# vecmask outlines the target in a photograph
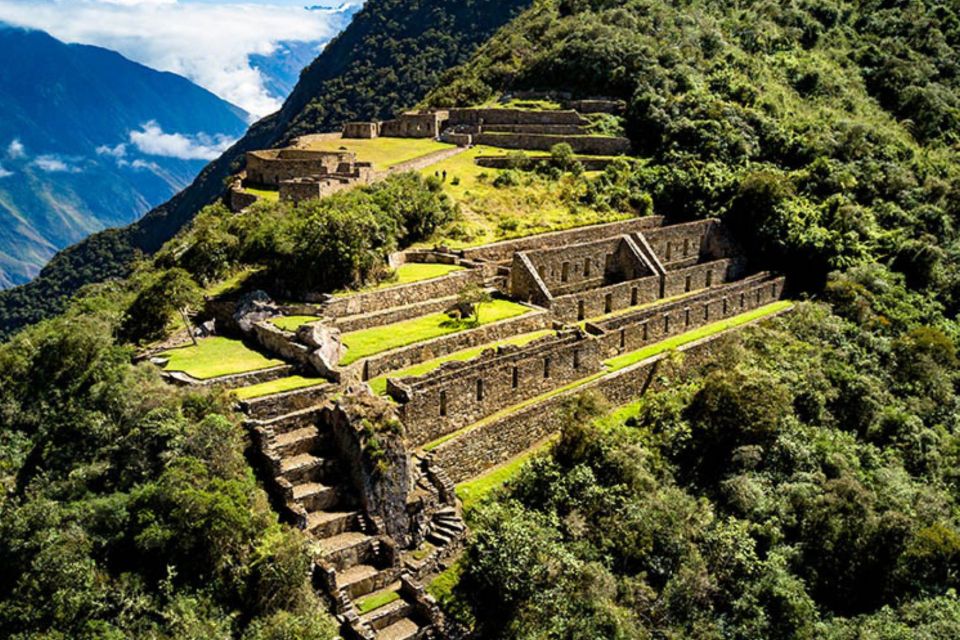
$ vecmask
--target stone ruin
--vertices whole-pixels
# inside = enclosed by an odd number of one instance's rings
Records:
[[[245,175],[242,179],[242,187],[277,189],[281,200],[296,202],[323,197],[358,184],[367,184],[374,180],[375,173],[371,163],[358,161],[354,153],[343,151],[331,152],[289,148],[249,152],[246,155],[246,166]]]

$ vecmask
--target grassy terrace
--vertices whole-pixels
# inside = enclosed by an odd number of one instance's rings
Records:
[[[481,306],[479,321],[475,323],[470,320],[453,320],[444,313],[440,312],[401,322],[344,334],[342,340],[348,351],[339,364],[347,365],[373,355],[419,342],[493,323],[522,315],[532,310],[528,307],[506,300],[497,299]]]
[[[253,195],[270,202],[279,202],[279,191],[271,189],[258,189],[246,187],[244,191],[249,194]]]
[[[529,172],[520,172],[520,185],[496,187],[493,183],[504,171],[476,166],[475,159],[479,156],[505,156],[509,152],[501,147],[477,146],[421,170],[422,175],[431,176],[446,171],[447,179],[443,186],[445,193],[462,206],[463,219],[458,225],[458,232],[455,237],[447,236],[443,242],[454,248],[470,247],[501,240],[629,218],[631,215],[614,212],[602,212],[577,204],[576,194],[586,189],[584,181],[567,176],[557,181],[540,178]],[[545,153],[527,152],[528,157],[547,157]]]
[[[350,291],[335,292],[335,296],[342,297],[390,288],[396,286],[435,279],[457,271],[461,271],[465,268],[455,265],[432,263],[405,263],[395,269],[394,276],[375,285],[361,289]]]
[[[197,346],[190,346],[176,349],[160,354],[170,359],[163,370],[182,372],[197,379],[204,380],[262,370],[285,364],[283,361],[269,358],[258,352],[251,350],[240,341],[221,337],[199,339]]]
[[[555,332],[548,329],[524,334],[498,342],[456,352],[437,358],[369,380],[369,384],[374,393],[381,395],[386,393],[388,377],[399,378],[424,375],[438,368],[444,363],[454,361],[466,361],[477,357],[485,350],[507,345],[522,346]]]
[[[301,325],[317,322],[322,318],[315,316],[278,316],[280,317],[271,318],[269,322],[282,330],[295,332]]]
[[[539,444],[502,464],[497,466],[474,478],[456,485],[456,495],[462,502],[463,511],[468,521],[471,512],[482,500],[494,490],[502,486],[516,476],[528,460],[551,444],[554,439],[552,438],[546,442]]]
[[[314,378],[308,378],[297,375],[281,378],[267,382],[237,389],[233,391],[234,395],[240,400],[246,400],[264,397],[280,393],[322,385],[327,383],[326,379]]]
[[[356,601],[356,606],[360,615],[368,613],[400,599],[400,595],[398,591],[394,590],[392,591],[385,591],[377,592],[361,598]]]
[[[606,361],[604,370],[549,392],[497,412],[477,422],[442,437],[425,445],[423,450],[428,452],[467,432],[493,422],[511,414],[587,384],[593,381],[662,353],[780,312],[793,305],[788,301],[779,301],[742,314],[704,326]]]
[[[340,151],[344,150],[356,153],[358,162],[371,162],[376,170],[383,171],[412,160],[417,159],[435,152],[453,148],[454,145],[443,143],[430,139],[398,138],[381,138],[371,139],[351,139],[329,138],[311,142],[308,146],[309,150],[328,151]]]

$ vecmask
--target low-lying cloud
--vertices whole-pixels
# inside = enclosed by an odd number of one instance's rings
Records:
[[[151,67],[180,74],[257,116],[267,115],[280,108],[280,97],[270,95],[259,72],[250,66],[248,56],[252,54],[270,55],[281,41],[327,41],[344,27],[344,19],[340,10],[308,10],[301,5],[283,4],[283,0],[270,4],[259,2],[192,2],[181,0],[1,0],[0,21],[43,30],[62,40],[104,46]],[[363,0],[350,0],[345,6],[360,5]]]
[[[147,122],[140,130],[129,132],[129,143],[141,153],[147,155],[175,158],[185,160],[213,160],[220,156],[235,140],[227,136],[220,135],[212,136],[206,134],[188,135],[177,133],[166,133],[156,121]],[[126,149],[123,144],[113,148],[101,147],[97,150],[100,155],[109,155],[119,158],[126,154]]]

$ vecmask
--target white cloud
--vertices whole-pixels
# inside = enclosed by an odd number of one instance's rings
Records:
[[[196,135],[186,135],[178,133],[165,133],[156,121],[147,122],[140,131],[131,131],[129,137],[130,143],[142,153],[148,155],[170,157],[186,160],[213,160],[220,156],[235,140],[226,136],[219,135],[211,136],[201,133]]]
[[[41,155],[36,158],[32,164],[42,171],[49,173],[77,173],[82,172],[80,168],[71,165],[56,155]]]
[[[10,171],[5,169],[1,164],[0,167],[0,179],[12,176],[14,173]]]
[[[131,163],[131,167],[136,170],[144,170],[142,169],[150,170],[156,172],[162,171],[162,168],[158,164],[153,162],[148,162],[140,159],[136,159]]]
[[[24,146],[19,139],[14,139],[7,148],[7,156],[12,159],[17,159],[22,158],[26,155]]]
[[[122,143],[112,147],[107,145],[103,145],[96,148],[97,155],[113,157],[119,161],[126,156],[126,151],[127,145]]]
[[[0,20],[46,31],[61,40],[104,46],[151,67],[185,76],[216,94],[258,116],[274,112],[281,102],[266,90],[260,73],[251,67],[248,60],[250,54],[270,55],[280,41],[327,41],[345,25],[338,11],[313,11],[277,0],[267,4],[246,0],[230,2],[195,2],[171,0],[0,0]],[[347,6],[358,6],[362,0],[351,0]]]

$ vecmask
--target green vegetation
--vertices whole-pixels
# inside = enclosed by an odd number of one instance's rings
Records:
[[[510,155],[502,148],[477,146],[420,171],[426,177],[447,176],[442,189],[461,209],[462,217],[442,230],[446,244],[455,247],[474,246],[505,239],[621,219],[649,213],[649,202],[637,194],[623,197],[613,206],[584,205],[583,201],[589,192],[589,176],[560,171],[547,175],[536,172],[490,169],[478,166],[475,162],[476,157]],[[550,159],[549,154],[532,153],[527,155],[519,154],[518,158]],[[515,178],[509,186],[502,184],[504,174]]]
[[[327,383],[326,379],[314,378],[309,378],[297,375],[294,375],[255,385],[239,388],[232,391],[233,395],[240,400],[246,400],[264,397],[280,393],[322,385]]]
[[[279,202],[279,191],[272,189],[257,189],[245,186],[244,191],[250,194],[258,197],[270,202]]]
[[[335,640],[338,628],[312,590],[308,576],[312,560],[302,532],[280,525],[244,456],[246,433],[231,413],[229,396],[212,391],[177,388],[164,382],[152,364],[131,365],[132,350],[114,342],[120,314],[109,290],[89,295],[64,316],[27,329],[0,347],[0,485],[3,489],[0,499],[0,628],[2,637],[92,640],[131,638],[202,638],[258,640],[293,637],[305,640]]]
[[[545,450],[546,445],[540,445],[513,458],[505,463],[491,469],[479,476],[456,486],[456,493],[461,502],[465,517],[469,520],[470,516],[474,509],[494,491],[506,485],[511,479],[515,478],[526,463],[535,455]]]
[[[318,322],[321,318],[314,316],[279,316],[269,320],[270,323],[283,330],[294,332],[303,325]]]
[[[170,359],[164,367],[165,371],[176,371],[185,373],[197,379],[204,380],[266,369],[284,364],[281,360],[268,358],[262,354],[251,349],[238,340],[221,337],[210,337],[198,340],[198,345],[173,349],[160,355]]]
[[[454,145],[440,142],[427,138],[393,138],[385,137],[370,139],[346,139],[322,137],[308,140],[307,147],[312,150],[327,151],[347,151],[356,153],[358,161],[372,163],[376,171],[383,171],[436,152],[454,148]]]
[[[343,296],[364,292],[375,291],[400,285],[429,280],[444,276],[454,272],[464,270],[461,266],[436,263],[403,263],[381,282],[373,286],[364,288],[357,291],[349,291],[336,294]]]
[[[340,363],[344,366],[373,355],[419,342],[519,316],[532,311],[529,307],[506,300],[496,299],[481,307],[479,320],[455,320],[440,312],[401,322],[349,333],[343,335],[343,342],[348,351]]]
[[[398,378],[420,376],[424,375],[438,368],[445,362],[471,360],[479,356],[485,350],[509,345],[522,346],[553,333],[553,330],[542,330],[523,334],[495,343],[483,345],[473,348],[463,350],[420,363],[388,374],[371,379],[368,383],[375,394],[382,395],[386,393],[387,377]]]
[[[387,605],[400,599],[401,596],[397,590],[391,591],[383,591],[369,595],[359,599],[355,602],[359,615],[363,615]]]
[[[612,371],[620,370],[659,354],[736,327],[765,318],[790,308],[794,304],[789,301],[779,301],[752,310],[724,320],[708,324],[691,331],[668,338],[662,341],[635,351],[626,353],[606,361],[605,365]]]

